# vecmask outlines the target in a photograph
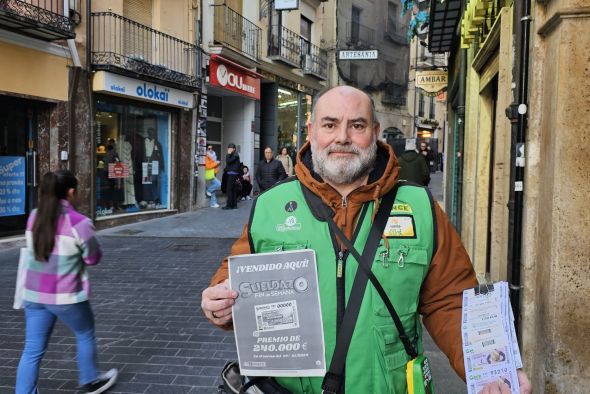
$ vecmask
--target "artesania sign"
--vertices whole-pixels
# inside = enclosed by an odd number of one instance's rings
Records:
[[[221,60],[219,56],[212,56],[209,63],[210,69],[210,85],[219,86],[223,88],[246,96],[258,100],[260,99],[260,80],[255,73],[226,61]]]
[[[373,60],[378,58],[378,50],[339,50],[339,60]]]
[[[441,91],[447,87],[448,83],[448,72],[441,70],[431,70],[429,71],[416,71],[416,87],[421,89],[425,92],[435,96]]]
[[[192,93],[168,87],[150,82],[143,81],[103,71],[99,71],[94,74],[93,81],[93,91],[98,92],[103,92],[115,95],[135,98],[143,101],[147,101],[176,107],[189,108],[193,108],[193,98]]]

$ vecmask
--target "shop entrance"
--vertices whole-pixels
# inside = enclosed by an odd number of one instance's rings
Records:
[[[0,237],[22,234],[25,229],[28,216],[32,209],[36,207],[37,193],[39,178],[37,160],[37,117],[38,105],[33,101],[0,95]]]

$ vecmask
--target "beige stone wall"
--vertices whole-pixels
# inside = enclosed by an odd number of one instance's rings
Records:
[[[590,361],[590,348],[588,341],[590,330],[590,249],[588,241],[590,234],[590,212],[587,201],[590,193],[590,136],[587,131],[590,120],[590,33],[590,9],[585,1],[552,1],[547,9],[539,6],[534,14],[535,24],[531,35],[533,39],[531,73],[530,106],[525,193],[525,227],[523,257],[523,348],[526,364],[537,392],[554,393],[585,393],[590,383],[590,370],[586,367]]]
[[[511,126],[503,111],[512,101],[511,85],[512,81],[512,8],[503,8],[499,16],[500,21],[494,26],[494,34],[490,33],[474,58],[474,48],[469,49],[468,70],[466,90],[466,111],[462,231],[462,238],[479,278],[483,279],[487,275],[489,280],[506,280],[508,209],[509,191]],[[489,268],[487,263],[489,252]]]

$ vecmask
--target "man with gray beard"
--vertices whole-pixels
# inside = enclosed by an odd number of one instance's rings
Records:
[[[332,220],[359,252],[363,250],[383,197],[395,192],[395,201],[388,216],[377,251],[370,259],[372,272],[384,289],[400,317],[404,330],[416,349],[422,349],[420,314],[427,329],[460,377],[465,378],[461,338],[461,310],[463,290],[477,285],[474,270],[459,237],[443,212],[433,200],[427,188],[397,183],[398,163],[391,147],[378,140],[380,129],[372,99],[362,91],[348,86],[327,89],[316,97],[308,129],[311,140],[300,149],[295,170],[296,176],[282,182],[258,197],[253,206],[250,221],[231,250],[232,255],[309,248],[315,250],[321,303],[326,362],[331,362],[359,264],[343,242],[318,212],[330,209]],[[401,341],[385,303],[370,283],[364,294],[346,357],[345,369],[342,375],[328,375],[325,380],[317,377],[275,377],[276,382],[290,393],[406,393],[406,362],[410,359]],[[239,293],[228,287],[228,267],[226,258],[202,294],[202,311],[212,323],[224,329],[232,329],[232,306]],[[521,373],[521,393],[531,393],[525,374]],[[506,392],[495,381],[489,392]]]

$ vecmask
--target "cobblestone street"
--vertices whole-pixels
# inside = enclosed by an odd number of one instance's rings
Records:
[[[96,317],[98,345],[102,370],[116,366],[121,371],[119,380],[112,393],[212,393],[219,371],[225,360],[236,358],[233,334],[217,330],[205,320],[200,311],[200,294],[223,256],[228,253],[232,239],[194,239],[101,237],[105,254],[102,262],[90,270],[93,293],[93,307]],[[10,310],[15,268],[3,263],[0,267],[1,298],[0,343],[0,392],[8,393],[13,391],[15,373],[23,344],[24,324],[22,312]],[[75,338],[62,324],[58,323],[42,365],[40,385],[41,392],[77,392],[77,367],[75,359]],[[0,261],[17,261],[17,249],[0,253]]]

